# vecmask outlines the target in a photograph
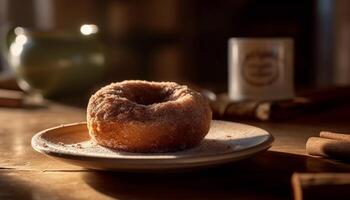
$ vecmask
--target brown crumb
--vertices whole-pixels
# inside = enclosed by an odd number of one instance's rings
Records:
[[[42,147],[46,147],[45,148],[49,146],[45,143],[41,144],[44,146]]]
[[[60,142],[58,142],[58,145],[64,146],[64,143]]]

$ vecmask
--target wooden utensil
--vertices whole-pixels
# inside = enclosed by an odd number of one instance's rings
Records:
[[[292,177],[292,186],[294,194],[294,200],[309,200],[313,199],[322,200],[332,200],[330,199],[339,200],[346,200],[350,199],[350,173],[295,173]]]

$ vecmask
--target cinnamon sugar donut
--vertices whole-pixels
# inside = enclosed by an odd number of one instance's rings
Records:
[[[209,130],[212,116],[212,113],[206,99],[197,92],[183,85],[179,85],[173,82],[152,82],[133,80],[113,83],[102,88],[98,91],[90,98],[87,110],[87,122],[90,136],[94,141],[103,146],[115,149],[133,152],[164,152],[181,150],[193,147],[199,144]]]

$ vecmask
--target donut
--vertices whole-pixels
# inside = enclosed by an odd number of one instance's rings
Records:
[[[143,153],[156,152],[168,152],[182,150],[198,146],[209,130],[212,114],[211,110],[207,101],[201,94],[184,85],[180,85],[173,82],[152,82],[136,80],[130,80],[121,82],[113,83],[102,88],[92,95],[89,101],[87,109],[87,124],[90,137],[98,144],[105,147],[130,152],[139,152]]]

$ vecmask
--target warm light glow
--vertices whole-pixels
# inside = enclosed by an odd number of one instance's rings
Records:
[[[89,35],[94,34],[98,32],[98,27],[96,25],[92,24],[85,24],[80,27],[80,32],[84,35]]]
[[[28,39],[27,36],[24,35],[23,29],[18,27],[18,28],[15,29],[16,36],[17,35],[14,41],[11,45],[9,50],[11,54],[10,55],[10,61],[13,66],[18,66],[20,63],[20,56],[23,50],[23,46],[27,43]]]
[[[14,42],[15,43],[11,44],[10,49],[10,53],[11,53],[9,57],[9,62],[15,67],[17,67],[20,63],[20,54],[22,53],[23,49],[23,45],[19,45],[18,43]]]
[[[16,43],[12,44],[10,47],[10,51],[13,56],[19,56],[21,53],[23,49],[23,45],[20,45]]]
[[[24,29],[21,27],[16,27],[14,30],[15,34],[18,35],[24,34]]]
[[[27,41],[28,40],[26,36],[22,34],[20,34],[16,36],[14,43],[12,43],[10,47],[10,51],[13,56],[19,56],[21,53],[23,49],[23,46]]]
[[[19,43],[17,44],[22,45],[26,43],[27,41],[27,37],[25,35],[22,34],[18,35],[15,39],[15,43]]]

